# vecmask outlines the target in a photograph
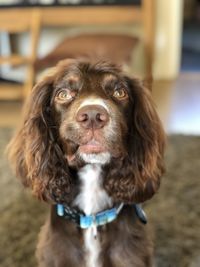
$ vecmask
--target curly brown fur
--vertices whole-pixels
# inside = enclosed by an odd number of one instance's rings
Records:
[[[141,83],[137,80],[126,78],[130,88],[131,88],[131,96],[130,115],[128,124],[129,128],[127,139],[128,144],[128,154],[122,161],[121,159],[112,163],[116,166],[109,165],[108,170],[107,179],[105,179],[105,186],[108,192],[112,192],[112,197],[119,201],[123,201],[127,203],[132,203],[134,202],[139,203],[151,198],[158,189],[160,184],[160,178],[164,170],[163,162],[164,144],[164,133],[160,121],[156,112],[154,106],[150,93],[146,88],[142,87]]]

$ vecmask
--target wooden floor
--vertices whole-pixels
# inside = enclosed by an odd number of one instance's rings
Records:
[[[169,81],[155,82],[153,88],[153,97],[155,101],[157,108],[160,117],[163,122],[165,129],[167,133],[174,133],[193,134],[200,135],[200,73],[182,73],[176,81],[170,82]],[[14,127],[18,125],[20,120],[22,103],[18,102],[0,102],[0,127]]]

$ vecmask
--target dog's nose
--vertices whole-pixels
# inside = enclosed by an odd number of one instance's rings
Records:
[[[77,122],[84,128],[87,129],[91,128],[98,129],[103,128],[107,123],[109,119],[109,117],[108,113],[105,108],[99,105],[88,105],[79,109],[79,110],[76,117]]]

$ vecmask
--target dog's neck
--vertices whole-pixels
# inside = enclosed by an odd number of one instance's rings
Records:
[[[109,208],[113,206],[113,202],[106,192],[103,187],[103,174],[104,176],[102,165],[98,164],[90,163],[80,168],[77,174],[78,178],[80,181],[80,185],[79,192],[77,196],[72,204],[73,207],[77,208],[82,211],[86,215],[93,215],[104,210]],[[102,231],[98,231],[96,224],[92,224],[91,227],[82,230],[84,246],[84,251],[86,252],[85,257],[86,267],[102,267],[102,263],[100,257],[102,250]],[[138,207],[135,204],[135,211],[139,218],[136,208]],[[104,230],[105,231],[109,228],[105,227]],[[134,217],[134,211],[132,215]]]
[[[96,213],[112,206],[112,201],[111,199],[103,188],[102,184],[103,180],[103,176],[102,169],[100,164],[87,164],[79,170],[78,174],[81,184],[80,188],[80,192],[76,198],[73,204],[79,208],[81,210],[87,215],[95,214]]]
[[[87,215],[94,214],[104,209],[112,206],[112,201],[103,188],[102,184],[103,176],[102,169],[100,164],[87,164],[79,170],[78,174],[81,184],[80,188],[80,192],[76,198],[73,204],[81,210]],[[97,235],[97,230],[96,226],[94,226],[84,231],[84,238],[85,248],[87,252],[88,257],[87,258],[87,266],[92,267],[101,267],[99,260],[100,250],[101,252],[99,239]]]

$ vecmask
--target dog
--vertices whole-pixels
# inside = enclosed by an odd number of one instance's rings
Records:
[[[81,60],[66,59],[62,61],[35,85],[25,106],[24,119],[20,129],[13,138],[9,146],[9,156],[17,177],[20,178],[25,187],[29,187],[38,199],[48,202],[51,206],[50,215],[41,230],[36,253],[39,267],[152,267],[153,246],[145,225],[146,219],[140,204],[151,198],[158,190],[164,169],[163,157],[165,142],[165,135],[151,97],[151,92],[145,88],[140,80],[126,76],[117,66],[107,62],[101,62],[93,63]]]

